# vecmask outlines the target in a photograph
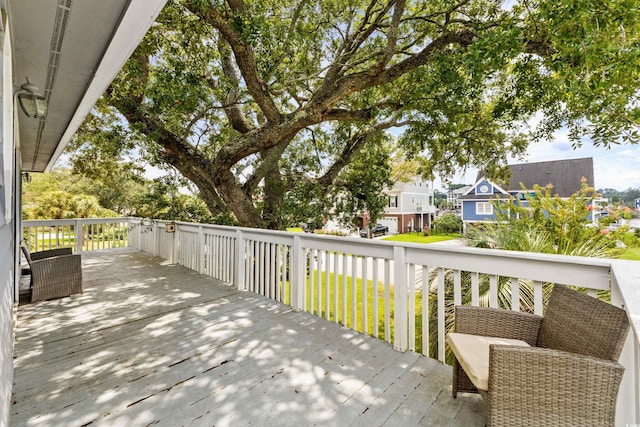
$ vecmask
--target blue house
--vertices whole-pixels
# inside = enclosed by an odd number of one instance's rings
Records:
[[[496,216],[494,206],[496,202],[506,201],[513,197],[517,200],[524,200],[524,193],[523,186],[527,189],[532,189],[536,184],[542,187],[552,184],[553,188],[553,193],[562,198],[567,198],[581,189],[583,177],[589,186],[594,187],[593,158],[584,158],[528,163],[509,165],[510,173],[510,179],[508,183],[495,182],[489,179],[483,171],[479,172],[475,183],[459,198],[462,202],[462,215],[464,230],[470,224],[496,222]]]

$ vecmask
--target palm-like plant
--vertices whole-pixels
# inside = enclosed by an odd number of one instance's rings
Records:
[[[588,226],[589,208],[590,203],[596,195],[594,190],[583,183],[582,189],[568,199],[562,199],[553,195],[550,187],[545,188],[535,187],[532,194],[525,190],[526,202],[522,203],[514,199],[505,204],[495,204],[494,210],[500,212],[497,222],[471,232],[466,238],[469,246],[508,250],[604,258],[616,255],[616,235],[605,234],[598,226]],[[430,347],[430,357],[437,357],[437,269],[432,269],[429,274],[430,291],[429,296]],[[452,330],[455,322],[453,297],[454,289],[454,270],[446,270],[444,276],[445,288],[445,332]],[[519,299],[520,311],[534,313],[534,285],[531,280],[519,279]],[[498,308],[511,309],[512,294],[512,282],[510,277],[497,277]],[[470,305],[472,300],[471,281],[471,273],[461,271],[461,299],[463,305]],[[486,275],[479,275],[479,306],[489,306],[490,286],[490,277]],[[542,302],[546,304],[553,288],[552,283],[542,283]],[[447,354],[447,361],[451,362],[451,356]]]

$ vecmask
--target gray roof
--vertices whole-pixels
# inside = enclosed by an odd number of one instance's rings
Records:
[[[448,191],[448,194],[462,195],[463,194],[469,190],[472,186],[471,185],[467,185],[465,186],[454,190]]]
[[[584,176],[587,185],[594,187],[594,179],[593,158],[589,157],[587,158],[571,159],[509,165],[511,176],[508,188],[497,182],[497,184],[507,191],[520,191],[523,185],[528,189],[532,189],[535,184],[544,187],[548,184],[553,184],[552,194],[556,194],[560,197],[568,197],[580,190],[582,183],[582,179]],[[479,171],[476,182],[486,174],[482,171]]]

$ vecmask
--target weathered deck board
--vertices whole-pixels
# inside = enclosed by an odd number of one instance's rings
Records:
[[[484,425],[483,404],[477,396],[450,397],[451,368],[411,352],[399,353],[383,342],[259,296],[248,292],[239,292],[212,279],[137,252],[117,251],[83,254],[85,290],[83,295],[19,306],[14,383],[15,404],[12,409],[11,425],[65,426],[84,425],[200,425],[204,426],[251,425],[390,425]]]

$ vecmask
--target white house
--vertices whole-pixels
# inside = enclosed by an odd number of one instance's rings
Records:
[[[329,412],[328,424],[340,424],[340,416],[345,411],[392,419],[393,414],[408,415],[392,408],[404,408],[409,402],[409,416],[427,417],[422,406],[414,404],[449,389],[440,377],[435,383],[430,375],[440,364],[421,360],[427,358],[410,352],[418,339],[413,314],[421,314],[416,310],[416,272],[433,267],[442,272],[451,268],[457,278],[471,273],[471,291],[478,293],[478,276],[486,275],[491,282],[490,306],[497,309],[497,277],[508,278],[512,283],[527,279],[534,284],[534,313],[543,314],[542,283],[558,283],[611,291],[611,302],[624,307],[633,326],[620,362],[626,369],[618,402],[618,425],[640,423],[638,266],[628,261],[580,258],[547,254],[496,253],[478,248],[434,248],[432,246],[354,240],[205,225],[198,226],[200,236],[215,237],[217,256],[205,250],[205,239],[193,238],[193,224],[151,223],[153,232],[143,233],[143,222],[138,220],[130,241],[138,249],[153,247],[153,255],[167,256],[177,265],[176,236],[198,244],[199,249],[186,251],[180,265],[205,272],[205,264],[210,276],[213,263],[222,272],[215,280],[225,282],[223,290],[210,298],[196,293],[195,298],[160,286],[170,298],[165,305],[169,317],[160,315],[159,327],[146,332],[152,339],[164,341],[167,318],[193,317],[184,327],[208,332],[201,337],[212,347],[192,358],[204,340],[185,345],[182,325],[170,335],[180,338],[173,347],[183,347],[191,359],[199,359],[182,373],[206,373],[229,361],[218,343],[243,341],[244,346],[228,349],[237,355],[248,349],[243,365],[229,364],[227,373],[240,372],[242,376],[227,375],[229,401],[213,394],[211,387],[224,388],[213,380],[222,374],[212,373],[208,377],[178,377],[163,351],[142,351],[139,365],[146,371],[159,366],[170,382],[146,383],[137,390],[146,393],[153,388],[155,398],[144,393],[135,401],[128,400],[132,394],[105,410],[103,406],[94,406],[90,420],[111,425],[149,424],[156,421],[153,407],[180,424],[188,420],[213,424],[212,408],[222,408],[220,419],[235,419],[246,412],[251,417],[245,420],[259,423],[263,414],[271,414],[271,420],[292,424],[296,414],[310,413],[303,423],[315,423]],[[0,427],[6,427],[13,407],[15,307],[18,299],[19,241],[23,229],[21,221],[21,174],[50,169],[99,97],[153,23],[166,0],[0,0],[0,89],[2,96],[0,117]],[[370,350],[370,343],[346,333],[347,309],[341,310],[343,326],[329,324],[330,305],[338,322],[338,298],[347,305],[347,262],[352,264],[350,295],[355,295],[356,278],[367,276],[367,265],[383,264],[385,289],[393,289],[393,298],[388,291],[378,315],[377,304],[367,305],[368,298],[351,298],[353,317],[350,327],[356,329],[356,302],[363,312],[363,325],[373,319],[375,337],[383,318],[387,323],[380,337],[385,336],[393,324],[393,342],[390,335],[382,349],[390,346],[404,353],[383,358],[387,362],[375,367],[378,383],[372,385],[371,369],[357,369],[371,358],[354,356],[387,354]],[[138,382],[119,375],[130,359],[118,352],[120,347],[84,348],[101,354],[102,359],[76,359],[79,364],[65,364],[67,371],[47,370],[51,374],[40,378],[35,368],[28,392],[32,396],[53,375],[61,387],[37,396],[50,409],[57,399],[72,391],[74,385],[67,382],[79,376],[83,382],[93,382],[93,372],[101,367],[93,362],[106,360],[114,369],[106,386],[107,393],[83,396],[76,408],[59,407],[57,413],[82,412],[85,407],[121,395],[121,382]],[[400,220],[400,230],[409,222],[416,228],[427,224],[436,209],[433,207],[433,187],[419,180],[390,190],[389,214]],[[290,406],[263,398],[270,383],[262,381],[293,358],[301,361],[311,380],[294,403],[298,412],[291,412]],[[105,314],[86,318],[82,306],[73,301],[46,305],[36,323],[57,330],[59,322],[50,323],[50,310],[74,308],[69,317],[81,312],[76,324],[105,321],[106,330],[123,324],[110,310],[115,304],[102,304]],[[354,357],[344,381],[324,377],[321,372],[339,368],[340,359],[329,365],[327,357],[332,351],[326,345],[340,338],[338,350],[346,348]],[[275,385],[279,398],[292,398],[299,387],[296,365],[280,377],[289,378]],[[272,306],[238,295],[232,298],[240,302],[239,309],[230,313],[226,297],[237,290],[271,295]],[[322,299],[321,285],[316,288],[318,298],[314,306],[312,294],[306,294],[307,276],[313,281],[316,272],[326,278],[326,298]],[[438,361],[445,362],[445,317],[443,308],[438,310]],[[335,395],[353,389],[353,383],[363,391],[351,401],[359,400],[354,409],[336,402]],[[390,383],[385,378],[397,378],[394,384],[409,384],[409,389],[391,389],[391,393],[406,397],[389,405],[384,392]],[[276,291],[270,277],[281,276],[279,283],[289,287],[291,309],[278,305],[285,299]],[[232,332],[242,337],[248,323],[264,326],[244,336],[249,338],[229,341],[230,336],[215,334],[220,341],[212,340],[211,331]],[[112,422],[104,418],[130,406],[137,422]],[[265,312],[277,314],[270,323],[261,316],[248,322],[247,307],[265,306]],[[140,306],[153,304],[156,300],[126,295],[121,304],[130,306],[134,313]],[[326,326],[312,323],[296,311],[307,311],[322,316],[322,300],[327,308]],[[342,292],[335,292],[335,303],[330,304],[329,279],[331,273],[338,291],[338,273],[340,270],[345,284]],[[213,317],[224,317],[213,330],[198,313],[211,307]],[[181,409],[201,404],[197,417],[179,419]],[[66,424],[51,412],[33,422],[42,424]],[[19,103],[38,107],[36,117],[27,115]],[[183,397],[202,392],[209,400],[180,400]],[[473,406],[472,401],[443,402],[443,406]],[[43,346],[28,346],[28,358],[42,352]],[[189,297],[185,311],[175,311],[176,303]],[[321,337],[311,339],[304,331],[322,331]],[[245,387],[242,378],[251,377],[251,384],[264,387]],[[236,323],[225,323],[229,313],[236,314]],[[258,340],[261,347],[269,349],[269,356],[264,351],[253,351]],[[457,420],[466,419],[458,410],[450,411]],[[215,306],[224,306],[223,316],[216,316]],[[101,341],[103,327],[91,331]],[[72,329],[63,339],[79,338]],[[238,393],[238,389],[253,389],[253,395]],[[255,366],[261,365],[265,370],[254,376]],[[428,349],[428,337],[422,337],[423,349]],[[176,233],[176,227],[186,227],[187,233]],[[445,294],[438,293],[439,304],[445,302]],[[520,305],[517,299],[510,301],[515,310]],[[127,334],[117,330],[116,341]],[[156,340],[149,343],[149,349],[156,350]],[[185,273],[190,284],[195,273]],[[156,319],[160,312],[144,315]],[[156,357],[148,366],[146,356]],[[158,276],[145,277],[151,284]],[[370,277],[377,281],[377,268]],[[311,296],[311,303],[306,302],[306,296]]]
[[[448,207],[456,209],[462,209],[462,200],[459,198],[466,193],[471,189],[471,185],[466,186],[452,190],[447,193],[447,203]]]
[[[388,206],[386,207],[382,218],[377,222],[389,227],[389,232],[393,234],[419,230],[430,226],[436,212],[434,201],[434,191],[432,183],[424,180],[420,177],[415,177],[412,181],[406,182],[398,182],[390,189],[385,191],[389,198]]]
[[[0,244],[0,427],[8,426],[9,422],[13,377],[14,312],[18,299],[19,271],[19,240],[22,232],[21,213],[21,176],[27,172],[49,171],[86,116],[141,40],[160,12],[166,0],[57,0],[0,0],[0,90],[2,95],[0,122]]]

